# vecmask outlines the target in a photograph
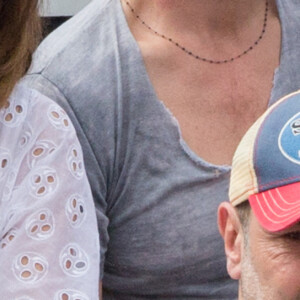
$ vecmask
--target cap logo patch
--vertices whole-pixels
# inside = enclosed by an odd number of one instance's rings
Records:
[[[300,134],[300,119],[296,119],[298,120],[293,121],[291,124],[292,131],[295,136]]]
[[[299,164],[300,164],[300,112],[299,112],[291,118],[284,126],[281,131],[279,135],[278,141],[278,145],[281,152],[287,159],[294,163]]]

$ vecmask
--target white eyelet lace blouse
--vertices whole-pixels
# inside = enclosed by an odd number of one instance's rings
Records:
[[[19,84],[11,95],[8,105],[0,111],[0,300],[72,300],[98,300],[99,264],[99,246],[95,210],[83,163],[82,152],[73,127],[66,113],[56,104],[44,96]]]

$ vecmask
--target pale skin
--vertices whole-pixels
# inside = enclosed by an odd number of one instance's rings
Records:
[[[236,212],[230,203],[224,202],[219,206],[218,219],[220,232],[224,240],[225,251],[227,258],[227,269],[230,276],[234,279],[239,281],[239,300],[300,300],[300,278],[299,274],[300,264],[300,222],[280,232],[272,233],[265,230],[260,224],[252,212],[250,212],[247,233],[244,232]],[[245,240],[245,233],[247,237]]]
[[[280,24],[274,0],[271,0],[266,34],[259,45],[252,51],[241,59],[229,64],[219,65],[212,65],[208,63],[200,62],[189,56],[170,43],[156,36],[139,23],[123,1],[123,5],[129,26],[140,47],[148,73],[158,97],[171,111],[179,122],[183,138],[194,152],[207,161],[217,164],[230,164],[235,149],[242,136],[258,117],[266,110],[272,86],[274,71],[279,64],[281,35]],[[130,0],[131,4],[146,23],[165,35],[174,39],[195,53],[213,59],[226,59],[239,54],[251,45],[259,36],[262,28],[265,8],[265,0],[212,0],[208,1],[194,0]]]
[[[150,80],[158,97],[178,120],[183,138],[192,150],[203,159],[214,164],[230,164],[235,150],[241,138],[247,130],[262,113],[266,110],[270,96],[274,72],[279,63],[280,57],[281,30],[275,0],[269,0],[269,14],[266,34],[257,47],[244,57],[229,64],[219,65],[214,65],[198,61],[186,54],[170,43],[156,36],[139,23],[128,8],[124,0],[122,0],[123,9],[130,29],[140,48]],[[196,54],[215,60],[226,59],[239,54],[248,48],[260,35],[263,23],[265,7],[264,0],[155,0],[129,0],[136,11],[151,27],[178,42]]]

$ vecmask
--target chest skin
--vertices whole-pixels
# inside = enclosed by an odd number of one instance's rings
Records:
[[[241,138],[247,130],[267,108],[272,89],[274,72],[280,61],[280,27],[279,20],[268,23],[269,31],[259,45],[243,57],[231,63],[219,65],[206,63],[195,59],[187,55],[179,49],[165,41],[157,39],[150,44],[147,40],[138,42],[142,53],[147,71],[157,96],[171,112],[179,122],[182,136],[185,141],[196,154],[208,162],[216,164],[230,164],[235,150]],[[221,54],[215,49],[206,49],[207,53],[212,53],[212,58]],[[232,53],[239,53],[239,49],[232,48]],[[230,57],[231,53],[225,54],[225,58]]]

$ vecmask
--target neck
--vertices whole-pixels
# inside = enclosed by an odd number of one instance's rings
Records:
[[[259,24],[263,22],[266,0],[211,0],[207,1],[199,0],[153,0],[149,1],[143,0],[128,0],[137,13],[143,18],[146,23],[151,24],[152,27],[169,34],[181,32],[183,34],[187,32],[192,33],[199,34],[199,32],[205,32],[211,37],[217,37],[227,35],[237,35],[253,24]],[[275,0],[268,0],[269,6],[269,16],[276,14],[276,9]]]

